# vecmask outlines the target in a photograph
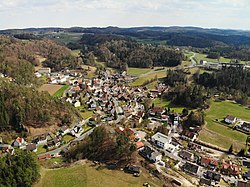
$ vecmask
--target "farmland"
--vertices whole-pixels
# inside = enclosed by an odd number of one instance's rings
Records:
[[[63,87],[62,85],[48,84],[44,84],[37,90],[42,91],[46,91],[51,95],[55,94],[55,93]]]
[[[216,145],[223,148],[227,149],[229,148],[232,143],[239,152],[239,149],[244,147],[247,135],[232,129],[232,128],[222,122],[224,118],[227,114],[230,114],[235,116],[244,120],[250,121],[250,110],[243,107],[237,104],[229,102],[224,101],[222,102],[212,102],[210,110],[206,112],[205,120],[207,123],[205,127],[203,129],[199,137],[200,140]]]
[[[150,72],[152,69],[148,68],[130,68],[132,67],[128,68],[128,75],[135,76],[139,76],[146,73]]]
[[[200,61],[200,60],[204,60],[210,62],[218,62],[218,59],[207,58],[207,54],[204,54],[196,53],[195,58],[197,61],[198,64]],[[231,61],[231,59],[222,57],[219,59],[219,62],[225,62],[226,63]]]
[[[165,71],[161,71],[159,72],[155,72],[142,76],[137,79],[132,83],[130,83],[130,86],[139,86],[146,82],[148,80],[154,79],[156,76],[159,80],[159,78],[162,78],[166,76],[166,72]]]
[[[41,175],[41,180],[34,187],[44,187],[50,186],[57,187],[79,186],[86,187],[84,186],[99,187],[106,186],[115,187],[119,186],[120,187],[135,186],[135,187],[144,185],[142,183],[148,182],[152,186],[162,186],[162,182],[157,179],[153,179],[144,169],[140,177],[133,177],[133,175],[124,173],[123,171],[113,170],[109,170],[104,167],[100,166],[94,166],[89,163],[84,163],[65,168],[55,169],[53,170],[43,169]]]
[[[53,97],[62,97],[64,93],[67,89],[69,86],[67,85],[65,85],[63,86],[53,94]]]
[[[179,106],[176,106],[169,101],[163,100],[159,99],[161,98],[156,98],[153,102],[155,106],[167,108],[169,107],[170,109],[176,111],[174,112],[182,113],[183,107]]]

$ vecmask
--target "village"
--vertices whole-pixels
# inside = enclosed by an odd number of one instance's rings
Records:
[[[92,116],[85,119],[77,119],[75,123],[71,126],[62,126],[55,132],[36,135],[30,142],[21,137],[16,138],[11,145],[4,144],[0,144],[1,154],[14,154],[15,149],[25,149],[32,152],[37,152],[38,147],[42,147],[47,151],[42,153],[37,154],[38,159],[42,159],[46,160],[61,156],[71,147],[76,145],[93,131],[94,128],[101,125],[108,125],[113,127],[117,131],[123,132],[128,131],[132,136],[131,140],[135,143],[139,154],[145,159],[154,164],[159,173],[166,175],[171,172],[177,173],[173,178],[179,186],[185,183],[194,185],[207,186],[219,186],[222,180],[230,185],[239,186],[250,186],[247,182],[250,178],[250,172],[241,168],[250,168],[250,160],[244,158],[240,158],[232,154],[228,154],[196,142],[201,127],[184,130],[181,125],[182,118],[182,114],[161,107],[153,106],[148,108],[143,101],[149,98],[153,100],[168,92],[168,87],[160,82],[153,90],[146,87],[131,87],[127,84],[132,81],[135,77],[127,76],[126,72],[113,74],[108,71],[104,71],[100,73],[98,78],[87,79],[79,72],[68,71],[52,73],[49,68],[42,68],[36,74],[37,78],[44,75],[48,76],[48,84],[68,84],[69,86],[62,96],[61,100],[69,103],[81,111],[89,111],[94,112]],[[236,130],[249,134],[250,130],[249,126],[249,122],[242,121],[231,115],[225,116],[225,122],[229,124],[233,124],[237,123]],[[139,176],[141,171],[139,166],[131,165],[126,169],[135,176]],[[69,142],[62,139],[67,135],[74,137]],[[158,129],[163,129],[160,133]]]

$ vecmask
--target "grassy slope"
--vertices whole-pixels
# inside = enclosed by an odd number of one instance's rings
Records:
[[[161,98],[156,98],[153,102],[155,106],[168,108],[169,107],[170,109],[176,111],[174,112],[182,113],[183,107],[176,106],[169,101],[165,101],[160,99]]]
[[[144,171],[140,177],[134,177],[130,174],[127,174],[122,171],[118,171],[108,170],[104,168],[100,168],[94,167],[89,164],[83,165],[78,165],[67,168],[64,168],[52,170],[45,170],[39,183],[34,186],[39,187],[48,187],[46,186],[55,187],[76,187],[80,186],[83,187],[101,187],[105,186],[114,187],[126,187],[130,186],[133,187],[142,186],[144,182],[149,182],[153,186],[162,186],[162,182],[158,180],[149,179],[151,178],[149,174]]]
[[[156,75],[158,79],[159,78],[162,78],[166,76],[166,72],[165,71],[163,72],[157,72],[149,74],[145,76],[143,76],[137,79],[132,83],[128,84],[131,86],[138,86],[142,85],[145,81],[155,78]]]
[[[207,123],[206,128],[203,129],[199,137],[202,141],[205,141],[214,144],[223,148],[228,149],[232,143],[236,149],[240,149],[240,148],[244,147],[245,142],[247,135],[244,134],[240,132],[233,130],[223,123],[214,121],[216,119],[220,120],[219,121],[223,120],[226,115],[229,114],[233,115],[244,120],[250,121],[250,110],[233,103],[224,101],[226,102],[213,102],[210,109],[206,114],[206,115],[205,119]]]
[[[63,87],[58,90],[58,91],[53,94],[53,97],[62,97],[63,95],[63,94],[69,86],[68,85],[64,85]]]
[[[195,58],[196,58],[198,63],[201,61],[199,60],[204,60],[210,62],[218,62],[218,60],[216,59],[206,58],[207,54],[204,54],[196,53]],[[222,57],[220,58],[220,62],[230,62],[231,59],[226,58]]]
[[[139,75],[147,73],[153,69],[147,68],[130,68],[132,67],[128,68],[128,74],[132,76],[139,76]]]

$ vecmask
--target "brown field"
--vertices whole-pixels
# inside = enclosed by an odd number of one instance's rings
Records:
[[[59,85],[49,84],[44,84],[37,90],[41,91],[45,91],[49,92],[50,95],[52,95],[58,90],[63,87],[63,85]]]

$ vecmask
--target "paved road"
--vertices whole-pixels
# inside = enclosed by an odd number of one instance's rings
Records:
[[[68,143],[61,146],[55,149],[44,153],[38,154],[38,156],[47,155],[45,154],[57,155],[70,144],[71,141],[80,141],[84,139],[84,138],[88,136],[93,132],[94,128],[92,128],[92,129],[84,133],[80,136],[79,137],[72,140]]]

